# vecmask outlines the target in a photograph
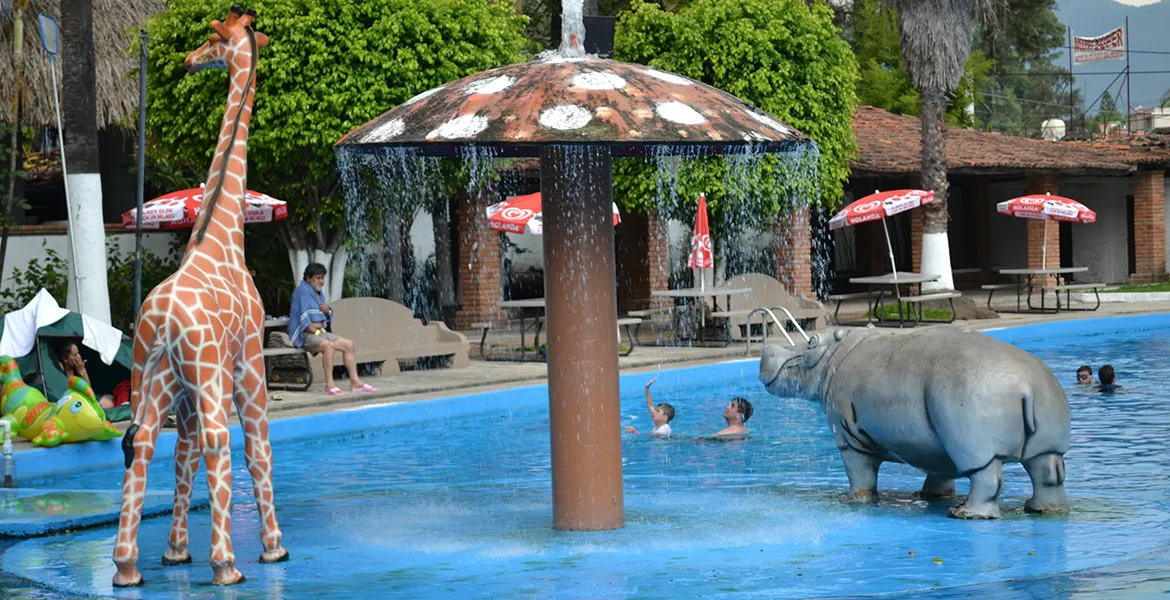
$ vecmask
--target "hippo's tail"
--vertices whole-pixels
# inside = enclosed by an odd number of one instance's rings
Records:
[[[1033,394],[1030,390],[1022,395],[1022,410],[1025,430],[1025,434],[1030,437],[1036,433],[1036,425],[1035,406]]]

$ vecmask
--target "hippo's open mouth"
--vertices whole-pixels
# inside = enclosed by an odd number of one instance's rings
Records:
[[[780,379],[786,370],[790,368],[791,363],[801,358],[800,354],[791,357],[784,362],[780,366],[776,371],[775,375],[764,385],[765,389],[769,388]]]

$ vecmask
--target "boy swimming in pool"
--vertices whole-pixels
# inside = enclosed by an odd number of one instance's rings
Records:
[[[653,422],[655,427],[650,433],[653,435],[661,437],[668,437],[672,434],[669,422],[674,418],[675,412],[674,408],[671,404],[663,403],[656,406],[653,401],[650,389],[657,377],[653,377],[645,386],[646,396],[646,402]],[[640,433],[632,426],[626,426],[625,430],[630,433]]]

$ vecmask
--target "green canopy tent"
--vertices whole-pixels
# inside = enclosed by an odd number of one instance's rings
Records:
[[[88,361],[86,366],[95,392],[99,395],[112,393],[113,388],[122,381],[129,378],[133,363],[132,340],[124,335],[111,365],[103,364],[98,351],[83,344],[84,332],[84,321],[80,313],[68,312],[64,317],[48,325],[43,325],[36,330],[35,344],[30,352],[23,356],[15,357],[25,381],[42,391],[49,400],[57,400],[68,391],[68,380],[59,367],[55,349],[58,345],[68,342],[76,342],[84,359]],[[0,338],[2,338],[5,322],[0,318]]]

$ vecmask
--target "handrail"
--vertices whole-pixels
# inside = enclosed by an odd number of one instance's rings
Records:
[[[750,357],[751,335],[751,321],[755,314],[761,314],[761,322],[763,333],[763,338],[762,345],[767,343],[768,328],[765,316],[770,316],[772,320],[778,327],[791,346],[795,347],[796,344],[785,328],[784,323],[780,320],[772,309],[762,307],[754,309],[748,316],[747,321],[746,352]],[[792,314],[786,307],[781,306],[777,306],[773,308],[783,311],[799,333],[804,338],[806,342],[810,340],[810,336],[806,333]]]
[[[9,421],[0,420],[0,440],[2,440],[0,447],[2,453],[3,467],[3,480],[2,487],[7,488],[16,488],[15,462],[13,453],[12,438],[12,432],[11,425]]]

